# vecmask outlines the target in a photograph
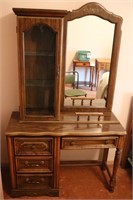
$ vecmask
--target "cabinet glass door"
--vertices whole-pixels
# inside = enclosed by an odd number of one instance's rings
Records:
[[[53,31],[48,25],[42,24],[38,24],[33,26],[29,29],[23,32],[23,39],[24,43],[23,45],[24,55],[23,53],[24,57],[25,88],[25,94],[26,114],[29,115],[53,115],[54,113],[54,104],[55,96],[54,92],[55,86],[55,73],[56,53],[55,55],[56,49],[56,32]]]

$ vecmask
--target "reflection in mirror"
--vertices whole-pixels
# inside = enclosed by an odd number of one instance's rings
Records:
[[[65,75],[67,75],[67,72],[71,72],[76,71],[78,75],[74,79],[74,83],[65,84],[65,93],[70,91],[70,95],[64,97],[64,105],[69,106],[80,107],[78,106],[87,107],[89,106],[94,107],[99,107],[103,108],[106,106],[108,82],[110,73],[110,62],[112,54],[112,48],[113,44],[114,34],[115,25],[106,20],[100,18],[96,16],[91,15],[76,19],[67,22],[67,31],[66,54],[66,64]],[[85,97],[84,93],[88,94]],[[89,54],[85,53],[89,52]],[[79,54],[76,53],[79,52]]]

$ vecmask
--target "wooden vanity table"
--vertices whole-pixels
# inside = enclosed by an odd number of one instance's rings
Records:
[[[89,163],[99,165],[102,171],[106,170],[109,177],[109,181],[107,187],[109,191],[113,192],[116,184],[116,175],[119,165],[120,157],[124,142],[125,131],[120,123],[111,111],[112,107],[118,58],[121,30],[122,18],[106,10],[99,3],[89,3],[74,11],[58,10],[37,9],[19,8],[12,8],[17,17],[17,28],[18,48],[19,78],[19,85],[20,107],[19,112],[13,112],[8,126],[6,131],[9,159],[11,183],[11,194],[13,197],[25,195],[37,196],[42,195],[47,195],[58,196],[60,191],[59,181],[60,177],[60,167],[61,163],[60,156],[60,150],[75,150],[79,151],[83,149],[96,149],[103,150],[103,155],[101,160],[93,161]],[[108,21],[108,23],[114,23],[115,27],[114,32],[114,40],[112,48],[112,57],[110,69],[111,70],[107,94],[106,105],[101,107],[89,105],[87,107],[81,106],[65,106],[64,101],[65,57],[64,55],[66,50],[67,26],[68,22],[88,15],[93,15]],[[107,164],[108,150],[113,148],[116,149],[112,171],[110,171]]]
[[[119,122],[112,113],[104,113],[103,118],[99,121],[95,120],[91,121],[83,120],[85,121],[77,121],[75,114],[71,113],[67,114],[61,114],[61,121],[34,122],[20,122],[19,113],[15,112],[12,115],[8,128],[6,132],[8,148],[9,152],[10,168],[11,180],[12,188],[11,192],[12,196],[27,195],[37,196],[40,195],[48,195],[57,196],[59,195],[60,163],[60,150],[68,150],[99,149],[103,149],[104,151],[102,160],[90,161],[90,164],[101,166],[101,170],[106,170],[109,177],[109,181],[107,186],[108,190],[113,192],[116,184],[116,175],[119,164],[121,152],[123,147],[124,137],[126,133],[123,128]],[[113,170],[111,173],[107,165],[108,150],[113,148],[117,149],[114,158]]]

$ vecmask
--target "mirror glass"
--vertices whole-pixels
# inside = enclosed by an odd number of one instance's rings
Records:
[[[66,72],[72,72],[71,75],[75,75],[74,80],[75,78],[73,85],[65,80],[64,87],[64,107],[95,107],[102,108],[106,107],[106,102],[108,97],[107,92],[108,82],[110,74],[110,63],[112,54],[112,50],[114,37],[115,24],[111,23],[108,21],[96,16],[90,15],[91,16],[86,16],[72,20],[67,22],[66,52],[65,75],[69,79],[72,79],[67,76],[71,74]],[[96,71],[97,67],[99,67],[99,71]],[[76,94],[70,92],[77,92]],[[72,71],[76,71],[76,75],[74,72]]]

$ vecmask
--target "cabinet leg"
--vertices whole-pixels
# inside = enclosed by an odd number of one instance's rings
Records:
[[[103,156],[102,165],[101,166],[101,170],[105,170],[106,169],[105,164],[107,162],[108,154],[109,149],[104,149]]]
[[[116,175],[118,168],[119,165],[121,152],[120,149],[116,149],[115,157],[114,162],[112,175],[110,179],[109,186],[109,191],[112,192],[113,192],[116,184]]]

